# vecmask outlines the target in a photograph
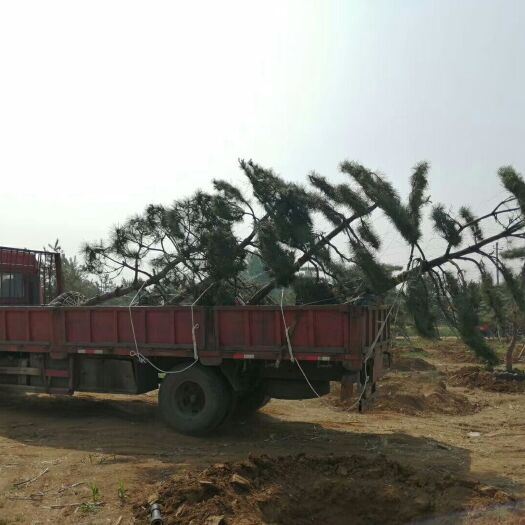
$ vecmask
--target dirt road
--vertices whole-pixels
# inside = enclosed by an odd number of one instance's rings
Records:
[[[275,457],[305,453],[308,457],[363,455],[368,458],[382,457],[411,469],[424,479],[451,474],[456,479],[480,481],[480,491],[489,494],[493,485],[515,500],[525,499],[525,395],[521,393],[503,393],[449,385],[450,372],[463,365],[436,352],[423,359],[432,366],[424,371],[402,367],[383,382],[376,407],[364,414],[347,411],[330,398],[298,402],[273,401],[248,423],[232,426],[211,438],[202,439],[180,436],[165,428],[157,417],[155,395],[131,397],[119,396],[79,395],[69,398],[55,398],[42,395],[0,397],[0,524],[75,523],[84,524],[117,524],[140,523],[139,504],[157,491],[156,483],[188,471],[199,471],[215,464],[244,461],[251,454]],[[496,498],[490,508],[480,513],[455,514],[458,506],[441,505],[440,512],[448,517],[449,523],[525,523],[525,513],[503,504]],[[408,410],[420,387],[425,398],[443,401]],[[439,413],[449,396],[461,396],[467,403],[455,403],[454,413]],[[404,392],[392,387],[400,383],[413,383],[410,378],[416,378],[416,392]]]

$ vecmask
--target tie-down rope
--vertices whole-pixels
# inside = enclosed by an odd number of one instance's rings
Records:
[[[192,327],[191,331],[192,335],[193,351],[193,355],[194,361],[184,368],[180,370],[173,370],[169,371],[163,370],[157,366],[143,354],[140,352],[137,341],[131,309],[146,283],[144,282],[131,301],[128,306],[130,320],[135,349],[135,350],[130,351],[130,357],[137,357],[138,361],[143,364],[148,364],[160,373],[165,374],[175,374],[185,372],[196,364],[199,360],[196,336],[196,332],[199,328],[199,324],[195,322],[194,311],[194,307],[215,283],[210,284],[198,297],[190,306],[191,310],[191,319]]]
[[[364,357],[363,367],[365,374],[365,380],[358,398],[347,410],[351,410],[359,404],[363,398],[370,378],[367,369],[367,362],[373,354],[375,348],[382,334],[388,320],[395,307],[396,309],[394,324],[397,320],[397,317],[400,305],[400,298],[402,290],[405,288],[407,281],[404,281],[402,285],[397,291],[395,299],[393,303],[390,307],[387,314],[382,322],[380,327],[372,344],[368,349]],[[299,362],[294,355],[289,333],[290,328],[286,322],[283,306],[284,288],[281,288],[281,299],[280,306],[283,322],[289,355],[292,363],[296,363],[308,385],[317,398],[322,398],[315,389],[311,383]],[[413,268],[413,263],[410,263],[409,269]],[[415,278],[419,277],[420,272],[416,273]]]

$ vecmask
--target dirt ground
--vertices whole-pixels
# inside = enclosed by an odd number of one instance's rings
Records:
[[[405,351],[395,359],[393,371],[381,382],[376,401],[361,415],[338,401],[337,391],[322,400],[296,401],[272,401],[250,421],[231,426],[210,438],[189,438],[170,431],[158,420],[155,394],[131,397],[80,394],[70,397],[0,395],[0,524],[146,524],[148,501],[162,501],[167,523],[216,525],[346,523],[436,523],[525,524],[525,397],[522,391],[495,391],[472,380],[475,361],[454,344],[441,341],[437,346]]]

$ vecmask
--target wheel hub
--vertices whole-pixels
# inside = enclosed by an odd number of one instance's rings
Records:
[[[175,394],[177,406],[181,412],[188,415],[197,414],[204,408],[205,402],[205,397],[203,389],[195,382],[187,381],[180,385]]]

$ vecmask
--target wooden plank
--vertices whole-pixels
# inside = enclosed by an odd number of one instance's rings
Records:
[[[0,375],[23,375],[40,376],[40,369],[35,367],[0,367]]]

